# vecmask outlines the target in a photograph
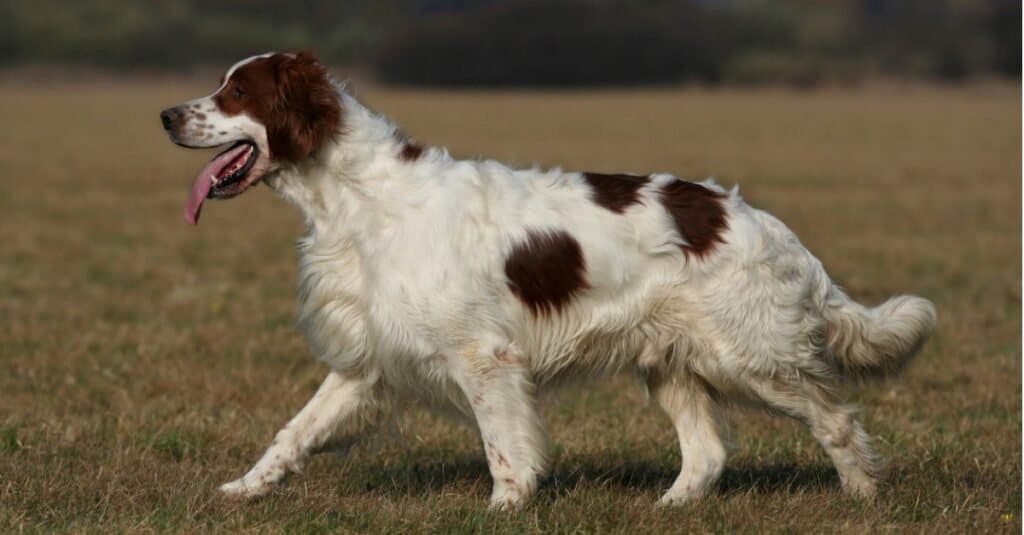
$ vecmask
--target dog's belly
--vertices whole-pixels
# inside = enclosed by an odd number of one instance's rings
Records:
[[[527,352],[531,370],[535,381],[541,386],[553,384],[582,377],[590,378],[612,375],[624,369],[631,369],[635,367],[638,359],[650,342],[648,335],[640,327],[626,330],[614,330],[586,329],[567,337],[556,337],[544,332],[535,332],[522,344],[529,348]]]

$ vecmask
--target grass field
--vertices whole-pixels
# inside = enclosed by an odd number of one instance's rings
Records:
[[[714,175],[725,184],[739,183],[747,202],[769,210],[789,224],[854,298],[873,304],[896,292],[912,292],[934,300],[941,316],[937,334],[902,378],[856,390],[866,426],[892,461],[892,477],[872,504],[845,497],[824,453],[800,425],[764,414],[734,413],[733,454],[713,496],[675,510],[651,506],[674,479],[679,461],[673,429],[629,376],[573,388],[545,401],[544,413],[556,443],[556,470],[532,505],[518,514],[486,510],[490,482],[481,448],[469,431],[417,411],[345,459],[321,455],[279,492],[252,504],[220,499],[215,487],[247,471],[276,432],[308,399],[324,374],[294,327],[298,214],[263,187],[231,202],[208,205],[199,228],[186,227],[180,214],[191,179],[210,154],[185,151],[167,142],[156,115],[162,107],[208,92],[211,86],[135,84],[0,88],[0,532],[49,531],[637,532],[836,531],[1021,532],[1021,111],[1018,87],[912,88],[813,92],[665,90],[570,93],[410,92],[365,88],[359,94],[425,143],[448,145],[456,155],[597,171],[670,171],[691,179]]]

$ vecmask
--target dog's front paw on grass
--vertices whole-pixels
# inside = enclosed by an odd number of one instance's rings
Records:
[[[515,512],[524,508],[527,502],[523,499],[520,498],[504,497],[503,498],[491,499],[488,506],[490,510],[501,512]]]
[[[844,491],[849,495],[861,500],[871,502],[876,498],[878,492],[876,480],[866,477],[858,478],[846,478],[842,479],[841,485]]]
[[[522,487],[509,480],[499,481],[494,487],[489,503],[489,508],[494,511],[499,511],[512,512],[520,510],[529,502],[530,496],[528,492],[524,492]]]
[[[701,495],[677,494],[664,494],[655,504],[655,508],[668,508],[681,507],[685,505],[701,499],[705,496]]]
[[[709,494],[709,488],[703,487],[691,488],[687,486],[678,487],[673,486],[655,503],[656,507],[679,507],[702,499]]]
[[[244,477],[224,484],[219,487],[220,493],[224,496],[231,499],[246,500],[250,500],[262,497],[270,493],[274,486],[274,484],[263,481],[249,481]]]

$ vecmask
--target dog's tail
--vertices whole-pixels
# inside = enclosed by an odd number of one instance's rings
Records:
[[[839,288],[832,288],[826,306],[824,315],[827,323],[825,346],[830,358],[843,377],[858,379],[882,378],[899,372],[920,349],[933,331],[936,323],[936,309],[928,299],[906,295],[894,297],[874,308],[869,309],[851,300]]]

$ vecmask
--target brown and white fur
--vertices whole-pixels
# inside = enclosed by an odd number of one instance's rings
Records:
[[[458,161],[441,148],[421,148],[342,89],[310,54],[269,54],[248,58],[230,68],[216,93],[164,111],[161,118],[173,142],[193,148],[236,143],[198,177],[185,217],[195,223],[203,197],[231,197],[260,181],[301,210],[309,230],[300,243],[299,322],[316,354],[331,370],[313,398],[278,434],[265,454],[246,475],[221,487],[226,494],[252,497],[267,493],[314,452],[366,432],[411,401],[466,414],[479,431],[493,481],[492,507],[514,508],[526,503],[549,467],[549,441],[537,410],[537,392],[571,378],[634,370],[677,429],[682,461],[680,475],[660,501],[673,505],[705,495],[719,476],[726,460],[719,421],[723,402],[738,400],[760,404],[805,423],[833,460],[845,490],[862,496],[874,495],[881,468],[870,440],[841,394],[846,378],[886,375],[899,369],[924,344],[937,319],[930,301],[902,295],[870,309],[853,302],[831,281],[820,263],[779,220],[744,203],[736,189],[728,192],[711,181],[692,183],[668,174],[620,175],[512,168],[492,160]]]

